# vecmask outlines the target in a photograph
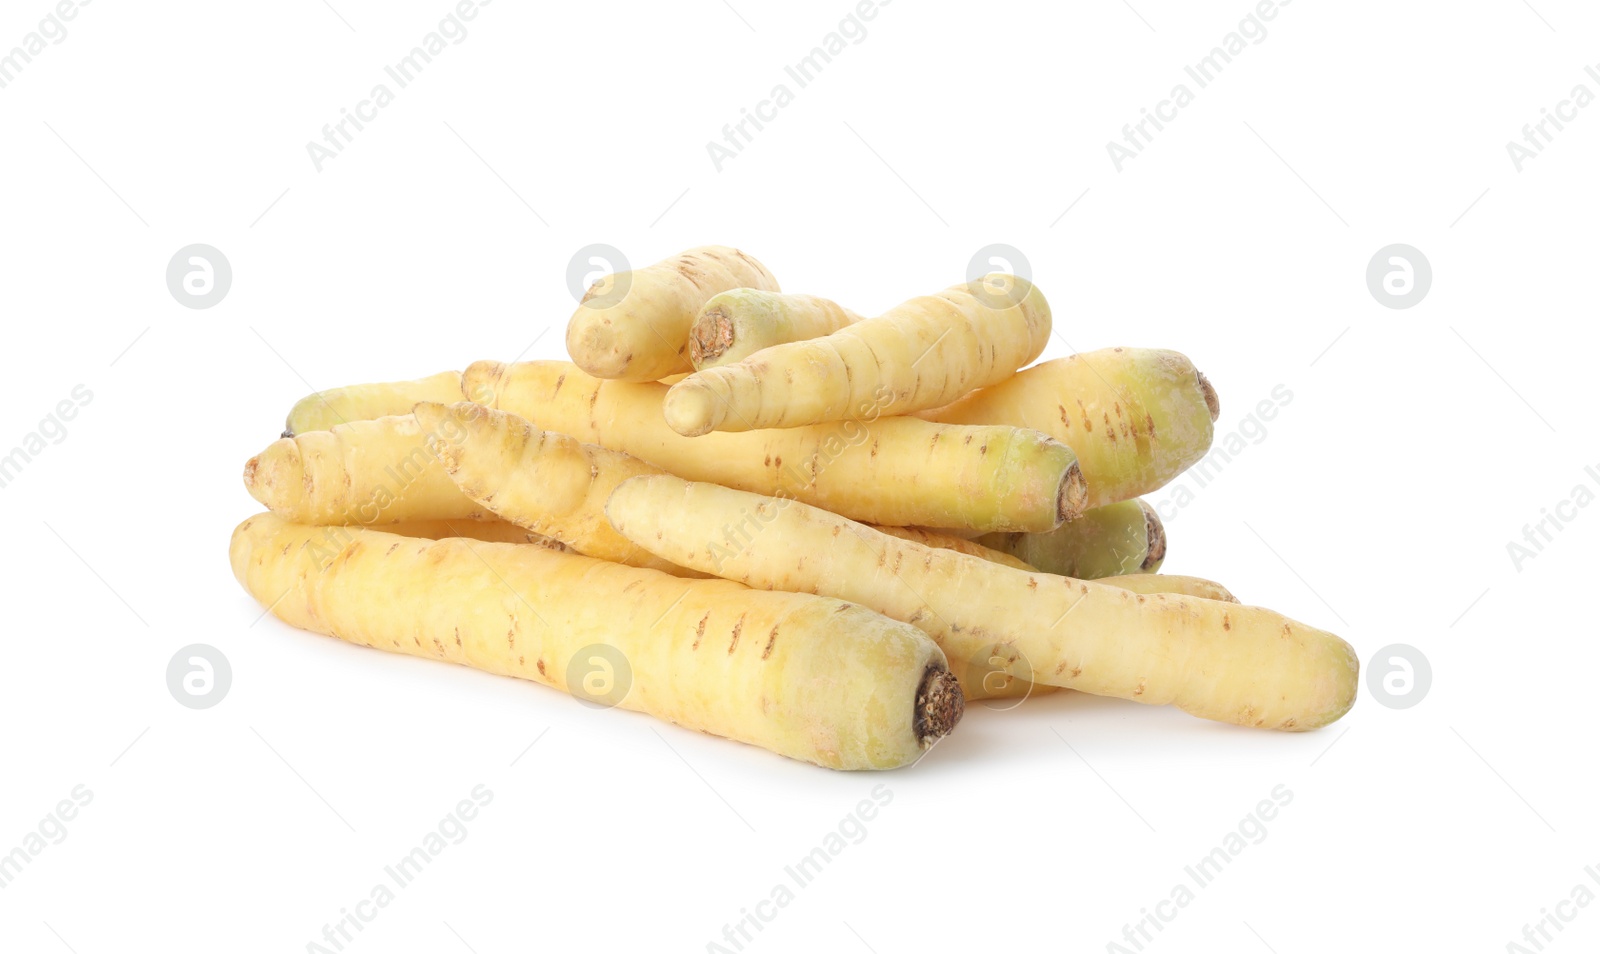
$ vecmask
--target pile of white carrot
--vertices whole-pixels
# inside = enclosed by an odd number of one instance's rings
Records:
[[[994,273],[865,318],[824,298],[783,293],[765,266],[734,248],[706,247],[595,282],[570,321],[567,361],[481,362],[419,380],[350,386],[307,396],[292,408],[285,434],[245,465],[246,487],[268,509],[235,529],[230,556],[237,579],[288,624],[379,649],[432,657],[543,683],[602,706],[619,706],[835,769],[893,768],[913,762],[959,722],[967,699],[1021,698],[1062,688],[1160,705],[1240,726],[1306,731],[1339,719],[1354,702],[1358,661],[1339,637],[1236,600],[1219,583],[1158,573],[1167,540],[1155,510],[1141,500],[1207,454],[1220,406],[1210,384],[1181,353],[1121,347],[1039,363],[1052,320],[1042,292],[1024,278]]]

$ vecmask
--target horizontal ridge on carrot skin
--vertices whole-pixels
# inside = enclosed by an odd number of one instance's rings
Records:
[[[1168,350],[1119,347],[1081,353],[1040,363],[990,387],[977,390],[945,406],[916,413],[923,419],[947,423],[1002,424],[1036,429],[1071,446],[1078,455],[1089,487],[1087,509],[1132,499],[1159,489],[1206,455],[1213,439],[1213,425],[1221,412],[1215,390],[1184,354]]]
[[[370,525],[412,520],[484,519],[490,513],[460,491],[428,446],[428,436],[408,411],[405,415],[354,421],[277,440],[246,463],[243,475],[247,490],[258,502],[285,519],[317,525]]]
[[[1013,674],[1039,682],[1151,704],[1169,704],[1199,717],[1242,725],[1292,730],[1314,729],[1337,719],[1354,703],[1359,665],[1351,647],[1336,636],[1293,621],[1267,609],[1166,594],[1146,596],[1104,584],[1020,570],[891,537],[827,511],[801,504],[662,475],[633,478],[617,486],[605,509],[618,531],[668,560],[755,587],[817,593],[855,602],[918,626],[939,642],[948,657],[969,660],[1005,656]],[[747,513],[760,529],[733,546],[709,532],[739,515]]]
[[[911,417],[885,417],[872,405],[861,408],[857,419],[806,427],[682,437],[664,423],[661,411],[665,385],[597,380],[566,361],[532,361],[509,365],[481,360],[464,371],[463,390],[472,401],[519,415],[539,427],[638,457],[671,473],[769,494],[785,494],[874,524],[1001,530],[1049,530],[1080,510],[1086,491],[1071,448],[1034,431],[1004,426],[958,427],[934,424]]]
[[[810,595],[755,591],[721,580],[690,580],[529,545],[481,543],[463,539],[420,540],[362,528],[310,527],[260,513],[236,527],[229,550],[234,575],[255,599],[289,625],[381,650],[452,662],[569,691],[586,674],[584,653],[618,654],[630,677],[625,696],[604,701],[711,734],[758,745],[783,755],[837,769],[890,769],[911,763],[959,721],[963,700],[937,646],[919,630],[848,603]]]
[[[739,363],[698,371],[671,387],[662,409],[667,421],[677,433],[695,437],[715,430],[736,431],[809,425],[845,419],[855,407],[884,393],[880,413],[896,416],[949,403],[976,388],[999,383],[1039,356],[1050,338],[1051,311],[1041,292],[1025,279],[997,273],[935,294],[911,299],[877,317],[858,321],[822,337],[779,344],[757,352]]]

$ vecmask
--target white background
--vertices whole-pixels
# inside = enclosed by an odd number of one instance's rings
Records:
[[[94,397],[0,494],[7,533],[0,854],[15,848],[80,783],[94,798],[0,895],[0,934],[14,951],[305,951],[480,783],[494,800],[346,951],[706,950],[879,784],[893,800],[744,950],[909,952],[1004,947],[1105,951],[1280,784],[1293,801],[1143,949],[1163,951],[1502,951],[1547,909],[1575,916],[1547,949],[1591,950],[1600,938],[1600,909],[1563,905],[1600,857],[1593,807],[1594,563],[1600,507],[1588,507],[1519,569],[1506,546],[1600,471],[1593,411],[1598,105],[1586,108],[1519,173],[1505,147],[1600,65],[1600,13],[1578,1],[1292,4],[1120,174],[1105,151],[1253,8],[1248,2],[894,3],[720,173],[705,150],[852,9],[841,2],[493,4],[320,173],[305,150],[452,9],[446,0],[129,5],[99,0],[0,92],[0,288],[7,344],[0,452],[20,444],[79,383]],[[975,706],[955,734],[915,768],[881,775],[835,773],[472,671],[349,647],[266,620],[230,576],[228,533],[256,507],[240,487],[240,465],[277,435],[289,404],[313,388],[422,375],[482,358],[560,356],[573,252],[607,242],[641,266],[696,243],[733,243],[761,257],[789,290],[823,293],[865,312],[960,281],[975,250],[997,241],[1022,249],[1057,316],[1050,356],[1112,345],[1170,346],[1190,355],[1222,392],[1224,436],[1279,384],[1294,396],[1261,437],[1168,521],[1171,571],[1219,578],[1243,597],[1345,635],[1367,664],[1382,646],[1404,642],[1432,661],[1433,688],[1415,708],[1387,709],[1367,689],[1344,721],[1308,735],[1245,731],[1147,707],[1063,693],[1001,713]],[[168,694],[165,667],[178,648],[198,641],[226,653],[234,681],[221,705],[193,712]],[[1409,310],[1380,306],[1363,278],[1375,250],[1402,241],[1432,261],[1432,291]],[[179,306],[163,281],[174,251],[212,244],[232,261],[232,290],[208,311]],[[47,0],[8,0],[0,14],[0,51],[19,41],[53,8]]]

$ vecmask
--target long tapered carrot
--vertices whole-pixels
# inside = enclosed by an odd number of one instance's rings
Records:
[[[982,658],[971,660],[947,657],[951,670],[958,678],[967,701],[1022,699],[1054,693],[1062,687],[1030,681],[1003,668],[1017,661],[1001,647],[985,651]],[[1139,594],[1185,596],[1235,603],[1241,602],[1221,585],[1198,577],[1160,574],[1130,574],[1101,578],[1098,583]],[[973,555],[1006,565],[1005,555],[980,546]],[[897,529],[876,528],[891,535],[916,540]],[[939,542],[917,541],[929,546],[939,547]]]
[[[287,416],[283,437],[291,437],[311,431],[328,429],[336,425],[388,416],[407,415],[418,401],[451,401],[460,392],[461,372],[452,370],[415,380],[352,385],[314,393],[297,402]]]
[[[785,494],[873,524],[1000,530],[1049,530],[1079,511],[1085,488],[1069,449],[1036,433],[1007,427],[950,427],[907,417],[886,417],[871,403],[859,409],[856,419],[809,427],[686,438],[669,429],[660,417],[665,385],[597,380],[567,362],[539,361],[508,365],[481,360],[464,371],[463,390],[468,399],[522,416],[535,426],[630,454],[675,474],[770,494]]]
[[[696,371],[737,363],[765,348],[825,336],[861,320],[861,316],[827,299],[814,296],[741,288],[717,294],[706,303],[690,330],[689,355]]]
[[[857,406],[887,391],[882,413],[903,414],[946,404],[977,388],[1001,382],[1039,355],[1050,338],[1051,312],[1042,294],[1026,280],[1008,275],[989,275],[982,280],[907,301],[880,316],[856,322],[824,337],[777,345],[757,352],[740,363],[698,371],[672,386],[662,409],[668,423],[679,433],[693,437],[716,430],[734,431],[799,426],[846,419]]]
[[[283,518],[310,524],[371,525],[413,520],[487,519],[489,512],[458,489],[429,447],[430,435],[408,414],[356,421],[277,440],[246,463],[243,476],[247,490],[259,502]]]
[[[944,407],[918,412],[924,419],[948,423],[1001,424],[1035,428],[1075,448],[1089,486],[1089,508],[1098,507],[1151,493],[1203,458],[1212,443],[1213,425],[1221,412],[1216,391],[1188,358],[1175,351],[1135,348],[1108,348],[1043,362],[997,384],[976,391]]]
[[[634,381],[649,381],[694,370],[688,355],[689,329],[709,298],[723,291],[745,287],[778,291],[777,281],[761,263],[739,250],[721,246],[695,248],[651,266],[601,278],[588,290],[569,322],[566,338],[568,352],[576,363],[596,377]]]
[[[807,595],[753,591],[721,580],[690,580],[529,545],[480,543],[460,538],[421,540],[360,528],[325,528],[294,524],[265,513],[242,522],[234,532],[229,554],[235,576],[251,595],[290,625],[382,650],[450,661],[592,697],[582,682],[592,659],[600,659],[615,692],[603,701],[702,731],[758,745],[789,757],[839,769],[888,769],[911,763],[959,721],[963,699],[939,649],[919,631],[849,603]]]
[[[481,507],[516,525],[559,540],[585,555],[633,566],[648,567],[678,574],[686,572],[628,541],[611,527],[603,513],[604,502],[616,485],[628,477],[662,472],[658,468],[623,453],[580,442],[568,436],[536,429],[519,417],[469,402],[446,404],[422,402],[413,410],[417,423],[431,438],[429,447],[459,489]]]
[[[1187,575],[1151,573],[1137,573],[1102,578],[1098,582],[1146,595],[1163,594],[1186,596],[1231,603],[1242,602],[1222,585],[1211,580]]]
[[[1358,664],[1352,648],[1336,636],[1290,620],[1267,609],[1164,594],[1146,596],[1097,583],[1015,569],[891,537],[818,508],[664,475],[633,478],[618,486],[606,508],[618,531],[670,561],[758,587],[820,593],[854,601],[923,628],[954,658],[971,659],[1000,654],[1013,661],[1011,671],[1034,681],[1152,704],[1170,704],[1199,717],[1243,725],[1295,730],[1315,729],[1342,716],[1354,702]],[[704,530],[738,513],[749,513],[757,530],[734,548]]]

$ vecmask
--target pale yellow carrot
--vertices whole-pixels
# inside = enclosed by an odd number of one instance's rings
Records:
[[[414,520],[380,525],[384,532],[404,536],[437,540],[452,537],[461,537],[486,542],[530,544],[565,550],[567,545],[502,519],[466,520],[446,520]]]
[[[919,412],[926,420],[970,424],[1006,424],[1037,429],[1075,448],[1089,484],[1089,508],[1135,498],[1158,489],[1204,456],[1212,441],[1213,425],[1220,412],[1216,391],[1188,359],[1178,352],[1133,348],[1110,348],[1047,361],[941,408]]]
[[[681,574],[687,572],[631,543],[612,528],[603,513],[604,502],[618,483],[636,475],[661,473],[659,469],[626,454],[583,443],[563,434],[535,429],[522,418],[466,401],[445,405],[423,401],[413,411],[422,431],[432,436],[429,447],[459,489],[474,502],[507,521],[547,537],[558,539],[578,552],[600,559]]]
[[[1130,574],[1104,578],[1097,582],[1144,594],[1166,594],[1186,596],[1231,603],[1240,602],[1231,592],[1220,584],[1198,577],[1170,574]]]
[[[1018,569],[1036,569],[1012,554],[985,545],[978,541],[924,528],[875,526],[873,528],[886,534],[934,548],[949,550]]]
[[[978,530],[1048,530],[1078,511],[1084,488],[1069,448],[1029,431],[1005,427],[967,428],[935,425],[911,417],[884,417],[871,406],[863,407],[859,419],[809,427],[685,438],[669,429],[661,418],[661,400],[667,389],[659,384],[599,381],[566,362],[542,361],[506,365],[494,362],[476,362],[464,372],[463,389],[469,399],[525,418],[535,426],[632,455],[678,475],[770,494],[785,494],[876,525],[966,527]]]
[[[1294,730],[1317,728],[1341,717],[1355,701],[1358,663],[1352,648],[1337,637],[1262,608],[1166,594],[1146,596],[1094,582],[1019,570],[894,538],[819,508],[664,475],[634,478],[618,486],[607,505],[607,514],[618,531],[670,561],[758,587],[823,594],[847,599],[918,626],[938,640],[948,657],[969,660],[984,652],[1005,657],[1008,671],[1040,682],[1157,705],[1172,705],[1199,717],[1242,725]],[[760,529],[734,548],[705,531],[736,514],[749,514]]]
[[[235,531],[229,552],[234,574],[247,591],[279,618],[295,626],[372,648],[459,663],[489,672],[523,678],[595,700],[597,693],[583,682],[596,658],[607,667],[605,704],[641,711],[685,727],[758,745],[790,757],[838,769],[888,769],[911,763],[959,720],[963,700],[939,650],[922,632],[849,603],[802,594],[759,592],[720,580],[683,580],[653,571],[527,545],[482,543],[460,538],[421,540],[360,528],[335,528],[346,540],[330,553],[322,545],[329,529],[292,524],[265,513],[242,522]],[[450,720],[446,706],[432,717]]]
[[[690,358],[696,370],[734,364],[765,348],[828,335],[862,319],[859,315],[829,300],[819,297],[743,288],[720,293],[708,301],[690,330]]]
[[[336,425],[384,417],[409,414],[413,405],[419,401],[453,401],[460,390],[461,372],[452,370],[415,380],[352,385],[314,393],[297,402],[287,416],[283,437],[289,437],[315,430],[326,430]]]
[[[681,435],[698,436],[714,430],[733,431],[799,426],[847,419],[863,404],[871,403],[890,416],[944,405],[975,389],[1002,382],[1040,354],[1049,338],[1052,314],[1042,294],[1026,280],[1008,275],[990,275],[979,281],[908,301],[875,318],[858,321],[824,337],[781,344],[759,351],[740,363],[698,371],[671,387],[662,409],[668,424]]]
[[[410,414],[351,422],[280,439],[245,464],[244,481],[252,496],[279,516],[296,522],[324,525],[370,525],[412,520],[448,520],[488,518],[490,513],[458,489],[428,446],[428,436]]]
[[[741,287],[778,291],[777,281],[761,263],[735,248],[708,246],[690,250],[649,267],[603,277],[591,286],[569,322],[566,339],[568,353],[577,364],[596,377],[634,381],[650,381],[694,369],[688,355],[689,330],[710,297],[722,292]]]

